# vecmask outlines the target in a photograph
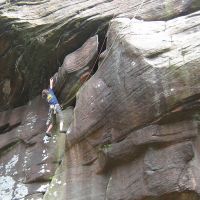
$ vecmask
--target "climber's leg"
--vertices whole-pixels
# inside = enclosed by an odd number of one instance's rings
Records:
[[[46,135],[49,137],[51,137],[51,129],[53,128],[53,124],[51,123],[48,127],[46,131]]]
[[[60,132],[63,133],[64,132],[65,134],[64,128],[63,130],[63,125],[64,125],[63,121],[60,121]]]
[[[60,105],[57,104],[56,107],[56,111],[58,115],[59,119],[59,125],[60,131],[61,133],[65,133],[63,126],[64,126],[64,118]]]
[[[47,136],[51,137],[51,130],[53,127],[53,118],[54,112],[53,114],[53,109],[49,108],[48,116],[47,123],[46,121],[47,128],[46,132],[45,132]]]
[[[51,108],[49,108],[47,121],[46,122],[46,126],[49,126],[51,122],[51,120],[52,112],[53,112]]]

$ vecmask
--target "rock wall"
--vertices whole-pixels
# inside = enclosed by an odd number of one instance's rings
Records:
[[[200,46],[199,39],[200,11],[192,14],[167,21],[151,21],[147,22],[133,19],[121,18],[114,19],[111,24],[108,36],[107,49],[104,53],[105,58],[99,63],[99,68],[95,74],[79,91],[74,112],[74,118],[67,132],[67,145],[69,149],[66,154],[65,163],[61,170],[65,177],[66,185],[65,189],[68,199],[107,199],[111,200],[132,199],[199,199],[199,182],[200,178],[198,174],[199,168],[199,130],[198,126],[199,100],[199,76]]]
[[[0,5],[0,58],[1,71],[0,80],[1,85],[0,94],[2,97],[0,100],[0,111],[23,105],[38,95],[43,88],[47,86],[49,77],[53,75],[61,65],[65,56],[78,48],[90,37],[97,33],[104,37],[109,20],[115,16],[127,16],[131,17],[135,16],[142,19],[151,20],[169,19],[187,12],[191,12],[200,8],[199,0],[187,0],[183,1],[179,0],[153,1],[145,1],[139,2],[136,0],[107,0],[85,1],[77,0],[73,1],[69,0],[41,0],[1,0]]]
[[[0,113],[0,199],[13,200],[52,200],[56,198],[60,200],[165,200],[173,199],[182,200],[200,200],[200,179],[199,175],[200,161],[199,117],[200,99],[199,73],[200,58],[200,5],[198,0],[140,1],[102,1],[58,1],[6,1],[2,0],[0,4],[0,53],[1,73],[0,77],[1,91],[0,109],[5,111]],[[55,126],[52,138],[47,138],[44,134],[48,108],[47,104],[38,95],[43,88],[47,87],[49,76],[54,76],[56,93],[64,108],[65,126],[67,134],[60,134]],[[90,72],[96,64],[97,54],[102,44],[102,38],[109,22],[111,23],[107,32],[107,42],[105,50],[99,58],[98,68],[92,77]]]

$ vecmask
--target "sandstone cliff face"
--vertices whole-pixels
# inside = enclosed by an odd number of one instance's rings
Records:
[[[73,1],[67,0],[26,0],[1,0],[0,5],[1,12],[0,19],[0,57],[1,73],[0,78],[1,88],[0,93],[2,97],[0,101],[0,110],[3,110],[21,105],[38,95],[43,87],[47,86],[49,77],[57,71],[57,67],[61,65],[65,55],[72,52],[83,44],[88,38],[96,33],[104,34],[109,21],[114,16],[127,16],[131,17],[135,16],[142,19],[149,20],[154,20],[167,19],[189,12],[196,10],[200,7],[198,0],[183,0],[149,1],[143,1],[142,5],[137,0],[95,0],[85,1],[77,0]]]
[[[200,5],[198,0],[176,1],[100,1],[52,1],[1,1],[0,26],[1,34],[0,38],[1,88],[1,105],[0,124],[0,199],[52,200],[56,198],[62,200],[167,200],[171,199],[182,200],[200,200],[200,174],[199,125],[200,89],[199,80],[200,70]],[[48,78],[53,75],[55,82],[55,88],[60,101],[64,105],[65,127],[68,135],[61,134],[54,127],[54,136],[50,139],[42,134],[45,129],[48,107],[44,101],[38,95],[43,87],[47,86]],[[105,51],[98,57],[98,50],[102,44],[102,37],[110,20],[110,25],[107,32],[107,42]],[[13,109],[8,109],[24,103],[30,101],[27,104]],[[97,72],[92,70],[97,67],[96,60],[99,59]],[[91,77],[91,71],[95,74]]]

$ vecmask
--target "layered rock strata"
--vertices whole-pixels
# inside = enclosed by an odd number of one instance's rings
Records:
[[[74,120],[70,126],[67,139],[69,150],[66,155],[66,163],[64,168],[67,172],[66,179],[67,183],[65,189],[70,199],[97,199],[122,200],[134,199],[138,200],[147,199],[200,199],[199,182],[200,178],[198,174],[199,168],[199,128],[198,124],[199,94],[199,77],[200,45],[199,41],[200,13],[197,12],[186,16],[167,21],[153,21],[147,22],[133,19],[119,18],[112,21],[108,36],[107,49],[96,73],[80,90],[77,96],[77,101],[74,113]],[[81,174],[77,180],[77,174]],[[96,187],[100,190],[95,191]]]
[[[53,130],[53,137],[49,138],[45,136],[48,107],[47,102],[39,96],[26,105],[12,110],[8,110],[0,113],[0,176],[0,199],[15,200],[21,199],[32,200],[41,199],[48,188],[57,168],[61,163],[65,153],[65,134],[61,134],[60,135],[56,125]],[[63,112],[64,120],[64,129],[67,129],[73,118],[73,107],[69,107],[75,100],[76,93],[83,83],[90,78],[93,66],[96,59],[98,48],[98,37],[94,36],[86,41],[83,46],[67,56],[59,70],[54,76],[54,88],[60,101],[65,109]],[[62,91],[61,95],[58,94]],[[66,96],[66,90],[68,91]]]
[[[56,83],[55,88],[58,96],[65,108],[64,113],[67,136],[59,134],[56,126],[53,131],[53,136],[50,140],[42,134],[46,128],[45,124],[48,107],[40,97],[35,98],[26,105],[12,110],[7,110],[0,113],[0,199],[49,200],[86,200],[90,199],[105,200],[167,200],[171,199],[182,200],[200,200],[199,154],[199,118],[200,96],[199,90],[200,36],[200,11],[194,12],[200,8],[199,0],[185,1],[172,0],[166,1],[113,1],[52,1],[1,1],[0,51],[1,55],[0,59],[2,72],[0,80],[1,88],[1,110],[25,103],[40,92],[43,87],[47,87],[49,77],[57,71],[54,77]],[[113,16],[119,16],[111,21],[107,36],[107,44],[106,49],[101,55],[97,71],[86,83],[97,55],[98,40],[96,36],[87,39],[104,28]],[[77,94],[74,108],[66,106],[74,104],[74,95]],[[143,20],[132,19],[133,15]],[[72,54],[74,49],[79,49]]]
[[[139,2],[136,0],[104,0],[88,1],[77,0],[73,1],[69,0],[45,0],[40,1],[36,0],[2,0],[0,3],[0,61],[1,68],[0,79],[1,88],[0,86],[0,110],[4,110],[22,105],[37,96],[43,88],[47,86],[49,77],[53,75],[61,65],[65,56],[81,46],[88,38],[97,33],[104,36],[108,23],[113,16],[124,16],[135,17],[147,20],[153,20],[168,19],[186,13],[191,12],[200,8],[199,0],[187,0],[183,1],[179,0],[153,1],[144,1]]]

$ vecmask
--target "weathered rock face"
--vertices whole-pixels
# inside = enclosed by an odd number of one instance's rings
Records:
[[[99,69],[92,79],[80,90],[75,110],[76,123],[71,126],[71,137],[76,138],[80,138],[91,133],[99,128],[112,135],[115,139],[123,137],[127,132],[144,125],[155,121],[174,109],[179,105],[189,103],[190,101],[194,102],[199,96],[199,63],[200,55],[199,48],[200,44],[198,27],[200,19],[198,11],[197,13],[184,17],[165,22],[145,22],[136,20],[122,19],[117,19],[113,21],[110,32],[108,47],[109,48],[113,40],[119,39],[110,51],[108,56],[100,65]]]
[[[26,199],[32,199],[38,199],[42,197],[46,190],[63,153],[62,147],[64,144],[64,140],[55,135],[51,141],[41,132],[45,130],[45,124],[47,107],[40,98],[37,98],[29,104],[29,105],[12,110],[12,112],[2,112],[0,118],[1,127],[0,138],[1,136],[0,149],[1,154],[0,161],[0,199]],[[58,148],[60,144],[60,149]]]
[[[47,109],[47,103],[38,96],[35,100],[31,101],[28,105],[14,109],[10,111],[1,112],[0,119],[0,136],[1,140],[0,145],[0,166],[1,172],[0,185],[0,199],[41,199],[49,185],[49,183],[54,175],[56,169],[59,165],[65,152],[65,135],[58,135],[56,131],[56,126],[54,129],[55,134],[51,140],[47,138],[44,134],[46,127]],[[94,36],[86,41],[83,46],[76,51],[66,57],[62,66],[54,76],[55,82],[55,91],[59,94],[62,90],[62,94],[58,95],[59,100],[63,105],[63,107],[68,106],[63,112],[65,121],[64,122],[64,127],[66,130],[72,120],[73,108],[69,107],[69,103],[73,101],[76,93],[86,77],[89,80],[92,68],[96,59],[98,48],[98,37]],[[84,61],[81,66],[79,61]],[[64,95],[67,91],[68,90],[67,96]]]
[[[139,3],[137,0],[126,0],[122,1],[116,0],[112,1],[108,0],[84,1],[77,0],[75,1],[68,0],[64,1],[60,0],[41,1],[37,0],[34,1],[30,0],[25,1],[21,0],[1,0],[0,5],[1,12],[0,15],[0,63],[1,69],[0,81],[1,85],[0,94],[2,97],[0,100],[0,110],[4,110],[21,105],[39,94],[43,88],[47,86],[49,77],[53,75],[60,66],[65,55],[80,47],[89,37],[97,32],[102,33],[111,18],[118,15],[131,17],[135,16],[147,20],[157,20],[171,18],[187,12],[191,12],[200,8],[199,0],[187,0],[183,1],[179,0],[153,1],[144,1]]]
[[[111,1],[52,1],[4,1],[0,3],[1,9],[0,42],[1,84],[1,109],[5,109],[25,102],[39,93],[42,88],[47,84],[49,76],[53,76],[56,82],[55,87],[59,100],[65,107],[64,114],[67,136],[58,133],[57,126],[53,131],[54,136],[50,139],[46,138],[42,133],[46,130],[47,104],[38,96],[27,105],[0,113],[0,199],[13,200],[23,199],[28,200],[84,200],[167,200],[171,199],[182,200],[200,200],[199,124],[200,92],[199,82],[200,48],[200,7],[199,0],[187,1],[170,0],[166,1]],[[113,15],[119,16],[111,21],[108,34],[106,50],[101,54],[100,61],[97,72],[90,78],[90,72],[94,65],[97,56],[98,42],[97,36],[90,37],[104,28]],[[67,106],[72,104],[77,92],[75,109]],[[146,21],[127,18],[135,16]]]
[[[1,140],[0,145],[0,176],[0,199],[17,199],[42,199],[43,195],[46,191],[57,167],[61,161],[64,154],[65,138],[64,134],[59,135],[57,133],[50,139],[42,133],[46,130],[45,122],[47,117],[47,105],[39,98],[37,98],[27,106],[16,108],[11,112],[5,112],[1,113],[0,120],[1,133],[0,136]],[[69,108],[63,111],[65,118],[65,126],[68,126],[71,120],[73,112],[73,108]]]
[[[58,72],[53,76],[54,80],[54,89],[57,94],[59,101],[62,105],[64,107],[70,106],[75,100],[76,93],[84,82],[89,79],[93,72],[95,64],[97,60],[98,48],[98,36],[94,36],[86,41],[81,48],[80,48],[74,52],[66,56],[62,65],[58,70]]]
[[[167,21],[149,22],[119,18],[112,21],[109,32],[107,49],[104,55],[109,54],[101,63],[97,72],[81,89],[78,94],[76,106],[74,112],[74,120],[68,130],[68,144],[71,149],[66,156],[67,173],[66,180],[73,174],[66,187],[67,193],[72,199],[98,199],[138,199],[200,199],[199,182],[200,178],[197,171],[199,170],[198,125],[194,120],[199,108],[199,80],[200,46],[199,39],[200,11],[190,15]],[[87,171],[88,167],[91,177],[86,184],[80,184],[86,172],[82,171],[82,176],[77,180],[72,178],[82,169]],[[96,187],[101,187],[101,193],[91,192],[89,196],[83,194],[91,185],[98,183]],[[73,184],[81,196],[76,197],[72,190],[68,190]],[[75,149],[79,152],[78,158],[72,156]],[[99,178],[94,174],[101,174]],[[74,161],[78,163],[71,166]]]

